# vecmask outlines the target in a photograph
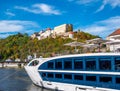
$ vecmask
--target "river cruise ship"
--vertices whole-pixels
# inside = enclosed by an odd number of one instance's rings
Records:
[[[46,88],[61,91],[120,91],[120,53],[88,53],[86,54],[77,54],[60,56],[48,58],[38,58],[34,59],[29,63],[25,67],[26,71],[31,79],[35,85]]]

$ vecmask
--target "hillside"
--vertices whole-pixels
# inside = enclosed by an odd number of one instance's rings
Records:
[[[65,43],[68,43],[73,41],[73,40],[68,38],[64,39],[60,37],[58,37],[54,39],[50,37],[42,40],[35,39],[31,39],[27,34],[22,34],[18,33],[18,34],[10,36],[4,39],[0,39],[0,61],[3,61],[7,59],[8,58],[10,58],[14,60],[14,59],[19,58],[20,58],[23,62],[25,58],[26,59],[28,55],[34,55],[32,54],[36,53],[38,58],[40,56],[47,57],[51,56],[51,54],[61,53],[65,53],[67,49],[68,50],[71,50],[72,53],[74,51],[74,47],[64,46]],[[85,40],[92,39],[98,37],[98,36],[91,35],[91,34],[80,31],[75,33],[75,37],[77,40],[78,41],[84,42]]]

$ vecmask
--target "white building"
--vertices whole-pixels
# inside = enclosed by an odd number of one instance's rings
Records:
[[[72,31],[73,31],[72,24],[65,24],[58,26],[54,27],[53,33],[57,35],[61,35],[67,32]]]
[[[74,37],[74,32],[70,31],[72,32],[69,32],[69,38],[73,39]]]
[[[119,51],[120,53],[120,29],[117,29],[117,30],[110,34],[107,38],[107,40],[110,40],[110,42],[108,42],[107,47],[110,51]]]
[[[21,61],[18,57],[17,59],[16,57],[15,62],[20,62]]]
[[[71,34],[68,33],[73,31],[73,29],[72,24],[65,24],[58,26],[54,27],[54,30],[52,30],[49,28],[48,28],[44,31],[40,31],[39,33],[35,33],[32,35],[31,36],[34,40],[34,38],[38,38],[38,40],[44,39],[51,36],[51,37],[55,38],[57,36],[62,36],[66,37],[73,38],[73,33],[69,33]]]
[[[41,35],[37,37],[39,40],[49,37],[51,35],[51,31],[53,31],[49,28],[48,28],[43,32],[40,31],[39,34]]]
[[[4,61],[6,62],[12,62],[13,60],[9,58]]]
[[[39,33],[35,33],[31,35],[32,40],[33,39],[39,37],[41,35]]]

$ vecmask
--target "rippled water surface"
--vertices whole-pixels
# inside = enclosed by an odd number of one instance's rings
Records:
[[[32,84],[32,82],[28,76],[24,69],[16,68],[0,68],[0,91],[51,91],[49,90],[43,89]]]

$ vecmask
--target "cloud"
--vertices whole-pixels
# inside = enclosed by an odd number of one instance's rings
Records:
[[[40,4],[34,4],[30,7],[27,7],[17,6],[14,8],[19,9],[29,12],[36,14],[48,14],[52,15],[50,14],[55,15],[60,15],[61,13],[59,10],[55,9],[55,7],[42,3]]]
[[[86,4],[90,4],[96,2],[96,0],[76,0],[76,3],[86,5]]]
[[[15,14],[10,11],[12,10],[8,9],[7,9],[5,13],[6,15],[11,16],[15,16]]]
[[[104,9],[106,6],[107,5],[111,6],[113,8],[120,7],[120,0],[67,0],[70,2],[74,2],[81,5],[86,5],[84,6],[89,5],[95,5],[97,3],[103,3],[100,5],[101,6],[97,8],[99,9],[95,8],[98,9],[94,12],[96,13],[101,11],[104,10]]]
[[[32,28],[33,29],[39,27],[35,22],[29,21],[13,20],[4,20],[0,21],[0,37],[7,35],[5,36],[9,35],[14,34],[17,32],[26,33],[27,30],[27,33],[30,29],[30,32]]]
[[[105,38],[114,31],[119,28],[120,28],[120,16],[114,16],[116,17],[112,17],[108,19],[96,22],[91,25],[85,26],[86,27],[81,27],[81,29],[82,31],[90,33],[95,35],[99,35],[101,37]],[[77,29],[79,29],[78,27]]]
[[[5,11],[5,14],[11,16],[15,16],[15,14],[11,12],[7,11],[6,13]]]
[[[104,9],[106,5],[110,5],[112,8],[119,7],[120,7],[120,0],[103,0],[102,4],[96,11],[96,13],[102,11]]]
[[[87,5],[95,3],[99,1],[100,0],[68,0],[68,2],[74,2],[81,5]]]
[[[120,7],[120,0],[111,0],[110,4],[113,8],[118,7]]]
[[[97,9],[96,12],[96,13],[102,11],[105,7],[107,3],[107,0],[103,0],[103,4],[100,6],[101,7]]]

